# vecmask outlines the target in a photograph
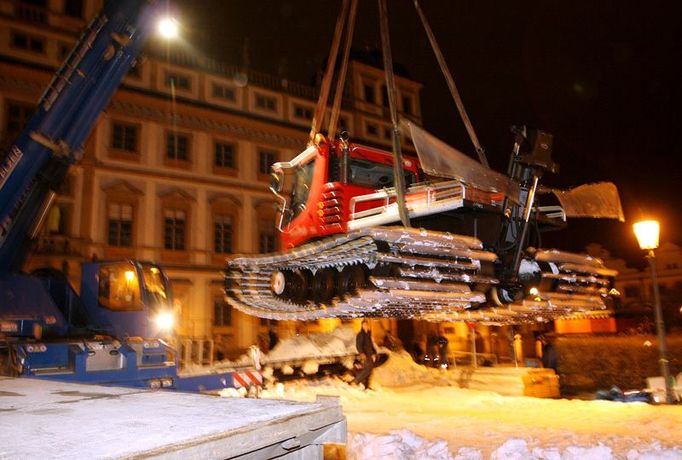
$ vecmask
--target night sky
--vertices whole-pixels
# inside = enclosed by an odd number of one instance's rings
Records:
[[[682,244],[682,212],[676,187],[682,175],[680,137],[682,65],[682,26],[673,2],[595,1],[494,1],[420,0],[445,55],[474,126],[494,169],[505,171],[513,141],[508,126],[522,123],[554,133],[554,160],[562,166],[559,174],[544,176],[544,184],[565,188],[595,181],[614,181],[621,192],[627,223],[573,218],[567,229],[545,239],[546,244],[579,251],[589,242],[599,242],[616,255],[637,261],[640,255],[630,225],[644,216],[661,220],[662,239]],[[251,68],[310,84],[327,56],[341,0],[201,1],[178,0],[176,4],[185,39],[199,52],[228,63],[241,64],[246,40]],[[422,95],[423,123],[426,129],[456,148],[476,156],[443,79],[411,0],[388,0],[394,62],[404,65],[412,78],[424,84]],[[360,0],[354,43],[356,49],[380,49],[377,3],[371,0]]]

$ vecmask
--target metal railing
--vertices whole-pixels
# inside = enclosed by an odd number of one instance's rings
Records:
[[[34,253],[42,254],[65,255],[82,255],[82,251],[84,242],[83,238],[76,238],[64,235],[54,235],[40,236],[33,250]]]
[[[447,181],[438,183],[418,184],[408,189],[405,197],[411,216],[420,212],[424,212],[438,205],[461,201],[464,197],[464,187],[459,181]],[[393,214],[392,210],[395,206],[396,192],[395,188],[387,188],[376,192],[351,198],[350,203],[350,221],[379,216],[383,214]],[[360,211],[356,211],[356,207],[359,203],[363,203],[383,200],[383,205]]]
[[[213,364],[214,349],[214,340],[206,337],[178,337],[178,341],[180,354],[180,367],[183,368],[189,365],[210,366]]]
[[[458,361],[465,362],[471,364],[476,360],[476,365],[483,365],[490,362],[490,365],[495,366],[498,364],[498,358],[496,354],[490,353],[459,351],[448,351],[448,359],[455,365],[457,365]]]

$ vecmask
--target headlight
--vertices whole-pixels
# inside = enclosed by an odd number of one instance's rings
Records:
[[[154,319],[154,321],[159,330],[164,331],[169,331],[173,329],[174,325],[174,317],[172,313],[168,312],[159,312]]]

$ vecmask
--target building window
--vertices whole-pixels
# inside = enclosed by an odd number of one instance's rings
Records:
[[[65,0],[64,5],[64,14],[71,17],[78,18],[82,18],[83,12],[83,0]]]
[[[57,235],[66,235],[67,233],[68,211],[66,205],[55,205],[51,207],[46,220],[46,228],[48,234]]]
[[[46,23],[48,18],[47,5],[47,0],[24,0],[20,2],[16,0],[15,5],[15,15],[24,20],[41,23]]]
[[[132,247],[132,241],[133,207],[129,204],[110,203],[108,207],[108,243],[111,246],[126,247]]]
[[[412,101],[411,97],[407,96],[403,96],[402,99],[403,112],[406,114],[412,114],[413,110],[412,109]]]
[[[164,248],[170,250],[185,250],[185,239],[186,215],[184,211],[180,210],[166,209],[164,212]]]
[[[236,93],[234,89],[225,85],[213,84],[212,89],[212,94],[215,98],[227,100],[232,102],[236,102]]]
[[[127,75],[129,77],[131,77],[135,79],[141,79],[141,63],[137,60],[129,69]]]
[[[343,131],[348,131],[349,129],[349,125],[348,120],[344,117],[339,117],[339,122],[338,120],[340,130]]]
[[[213,325],[217,327],[223,327],[232,325],[232,307],[227,303],[223,296],[214,298],[214,306]]]
[[[294,116],[297,118],[307,120],[311,120],[313,117],[312,109],[302,106],[298,105],[294,105]]]
[[[167,159],[177,161],[181,161],[185,162],[189,161],[189,137],[186,135],[175,133],[167,133]]]
[[[364,100],[369,103],[374,104],[376,101],[375,95],[375,91],[373,86],[369,84],[364,84],[363,86],[364,96]]]
[[[384,138],[388,140],[392,140],[392,129],[390,128],[384,128]]]
[[[167,73],[165,83],[167,87],[188,91],[191,89],[190,79],[188,76],[179,74],[173,74]]]
[[[640,290],[638,286],[634,286],[630,285],[631,286],[626,286],[624,291],[625,297],[630,298],[639,298],[641,294],[640,295]]]
[[[366,126],[367,134],[370,135],[374,136],[378,136],[378,127],[377,125],[368,123]]]
[[[216,253],[222,253],[227,254],[232,253],[232,238],[233,234],[232,217],[225,215],[217,215],[214,219],[214,248]]]
[[[12,32],[11,37],[11,43],[13,47],[19,49],[36,53],[45,54],[45,38],[33,36],[22,33],[16,32]]]
[[[272,222],[270,221],[261,220],[258,224],[259,232],[259,242],[258,253],[268,253],[276,251],[277,244],[274,231]]]
[[[267,150],[259,150],[259,167],[258,172],[261,174],[270,175],[270,168],[272,164],[276,162],[277,154],[276,152]]]
[[[275,112],[277,109],[277,103],[276,98],[259,94],[256,94],[255,99],[256,107],[262,109]]]
[[[28,104],[9,102],[7,106],[5,132],[3,138],[3,146],[9,146],[9,143],[16,139],[34,112],[34,107]]]
[[[235,145],[230,143],[216,142],[215,147],[215,151],[214,166],[221,168],[226,168],[235,169],[236,165],[235,158]]]
[[[382,102],[384,107],[389,107],[389,100],[387,88],[385,85],[382,85]]]
[[[133,153],[138,151],[137,150],[138,126],[129,124],[119,123],[114,123],[112,130],[112,147],[115,149]]]

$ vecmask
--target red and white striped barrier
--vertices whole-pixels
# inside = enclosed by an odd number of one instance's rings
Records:
[[[254,385],[258,386],[262,386],[263,382],[263,377],[261,373],[257,371],[246,371],[242,372],[233,372],[233,382],[235,388],[240,388],[242,387],[247,388]]]

